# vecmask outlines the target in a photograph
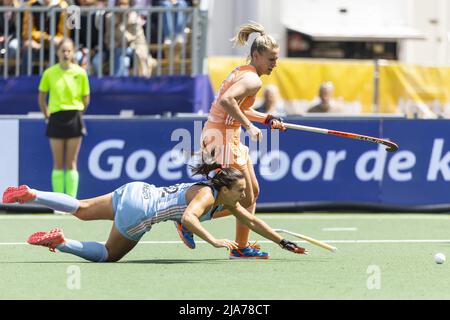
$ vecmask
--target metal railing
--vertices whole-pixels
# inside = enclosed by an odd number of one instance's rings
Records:
[[[109,8],[68,6],[68,8],[52,7],[18,7],[0,7],[0,14],[11,12],[16,31],[12,33],[5,18],[3,26],[5,40],[0,46],[0,59],[1,73],[5,79],[12,76],[41,74],[48,67],[57,62],[57,39],[69,37],[74,41],[76,56],[86,58],[77,62],[85,62],[84,66],[90,75],[101,76],[130,75],[139,76],[136,48],[136,44],[130,44],[128,38],[140,36],[139,46],[148,52],[148,60],[151,76],[170,75],[195,75],[203,73],[207,27],[205,14],[195,7],[181,8],[148,7],[136,8],[123,8],[113,7]],[[179,37],[167,33],[168,20],[164,20],[168,14],[184,14],[185,24]],[[128,70],[126,74],[118,74],[116,69],[119,59]],[[117,23],[125,25],[125,29],[118,29]],[[175,30],[175,19],[172,19],[172,30]],[[133,21],[131,28],[128,19],[132,16]],[[85,43],[79,42],[82,37]],[[138,16],[138,24],[134,19]],[[108,39],[105,37],[109,29]]]

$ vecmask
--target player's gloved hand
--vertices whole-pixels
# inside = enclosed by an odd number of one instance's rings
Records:
[[[307,255],[308,254],[308,250],[302,247],[297,246],[296,244],[292,242],[285,239],[283,239],[279,244],[281,248],[299,254],[303,254]]]
[[[288,129],[284,126],[283,119],[280,117],[276,117],[270,114],[268,114],[264,122],[265,126],[266,125],[272,129],[278,129],[284,132],[285,131]]]

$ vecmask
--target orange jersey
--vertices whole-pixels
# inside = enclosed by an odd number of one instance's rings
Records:
[[[229,115],[224,109],[218,102],[221,97],[231,86],[241,79],[244,74],[248,72],[252,72],[256,73],[256,69],[250,65],[246,65],[235,68],[230,74],[222,83],[219,89],[218,95],[213,102],[208,117],[208,121],[217,124],[222,124],[226,128],[239,128],[241,124]],[[255,100],[255,96],[248,96],[238,101],[239,108],[243,111],[247,110],[254,104]]]

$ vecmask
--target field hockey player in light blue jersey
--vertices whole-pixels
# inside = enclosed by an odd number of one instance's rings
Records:
[[[24,185],[17,187],[10,187],[5,190],[3,196],[3,203],[38,203],[58,211],[68,212],[82,220],[110,220],[114,221],[109,237],[105,244],[97,242],[82,242],[65,238],[62,230],[58,228],[53,229],[48,232],[37,232],[28,237],[28,243],[48,247],[52,251],[59,251],[73,254],[87,260],[95,262],[111,262],[118,261],[134,248],[143,235],[151,229],[154,224],[169,220],[184,224],[191,232],[215,247],[219,248],[224,247],[230,250],[237,249],[237,242],[226,239],[216,239],[199,223],[213,218],[215,212],[226,209],[253,231],[278,244],[284,249],[300,254],[308,254],[307,250],[291,242],[284,239],[259,218],[251,214],[238,203],[245,197],[245,176],[238,170],[230,167],[222,169],[220,164],[212,161],[205,161],[192,169],[194,173],[206,176],[206,181],[191,183],[183,183],[167,187],[158,187],[142,182],[132,182],[124,185],[109,194],[85,200],[78,200],[68,195],[61,193],[39,191]]]

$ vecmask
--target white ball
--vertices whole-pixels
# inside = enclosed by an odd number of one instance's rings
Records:
[[[441,264],[445,262],[446,258],[444,254],[442,253],[437,253],[436,255],[435,253],[434,259],[437,264]]]

